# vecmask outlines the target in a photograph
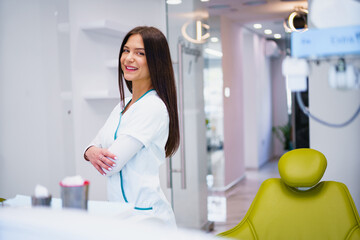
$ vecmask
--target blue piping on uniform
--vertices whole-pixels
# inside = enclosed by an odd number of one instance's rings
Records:
[[[151,91],[155,90],[156,89],[151,89],[149,90],[142,95],[136,102],[138,101],[148,93]]]
[[[152,210],[153,208],[152,207],[146,208],[134,207],[135,210]]]
[[[128,203],[128,201],[125,195],[125,194],[123,186],[122,171],[121,169],[120,174],[120,181],[122,193],[123,197],[125,202]]]
[[[117,134],[120,124],[122,116],[122,114],[128,105],[132,100],[132,98],[125,106],[121,112],[120,115],[119,123],[118,123],[114,136],[114,140],[116,140],[117,136]],[[155,90],[156,89],[151,89],[149,90],[142,95],[136,102],[140,100],[142,98],[148,93],[151,91]]]
[[[117,134],[121,120],[122,116],[121,112],[120,115],[120,117],[119,122],[114,135],[114,140],[116,140],[117,136]]]
[[[122,170],[120,170],[120,184],[123,197],[123,198],[126,203],[128,203],[128,201],[125,195],[124,189],[123,187]],[[122,116],[123,111],[125,110],[127,106],[130,102],[131,102],[132,98],[126,105],[122,111],[121,110],[119,122],[117,126],[117,128],[114,135],[114,140],[116,140],[117,136],[117,134],[120,124]],[[152,210],[152,207],[148,208],[144,208],[134,207],[134,209],[139,210]],[[150,89],[141,96],[136,102],[140,100],[143,97],[149,92],[154,90],[156,89]]]

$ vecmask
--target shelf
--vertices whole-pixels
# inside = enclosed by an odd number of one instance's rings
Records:
[[[101,90],[103,91],[97,91],[87,92],[83,93],[83,95],[84,99],[89,100],[118,100],[121,98],[115,94],[119,94],[117,93],[109,93],[109,91],[105,90]]]
[[[93,22],[83,26],[82,30],[89,32],[93,32],[101,34],[109,35],[115,37],[119,37],[123,38],[127,32],[129,27],[122,25],[119,23],[107,20],[102,20],[94,22]]]

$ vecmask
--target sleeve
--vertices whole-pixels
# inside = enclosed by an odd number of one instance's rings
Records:
[[[109,171],[105,169],[103,169],[106,174],[106,176],[110,176],[114,174],[119,172],[130,159],[144,146],[141,142],[134,138],[130,136],[126,135],[120,135],[109,148],[108,150],[117,156],[117,160],[111,159],[109,159],[115,162],[115,166],[113,166],[111,171]]]
[[[151,101],[146,103],[139,106],[133,111],[130,119],[125,128],[120,131],[119,130],[119,134],[128,135],[136,139],[142,143],[147,148],[154,140],[158,136],[168,127],[169,123],[169,119],[167,110],[165,105],[159,98],[159,101]]]
[[[119,113],[120,104],[118,104],[113,110],[106,121],[102,128],[99,131],[95,137],[86,147],[84,151],[84,155],[86,151],[86,150],[92,146],[97,146],[95,147],[103,148],[102,143],[103,145],[104,134],[106,126],[111,122],[114,117],[114,116],[118,111]]]

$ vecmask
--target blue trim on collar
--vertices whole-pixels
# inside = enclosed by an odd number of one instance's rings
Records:
[[[131,98],[129,102],[128,102],[120,113],[119,123],[118,123],[114,136],[114,140],[116,140],[117,136],[117,134],[120,124],[122,116],[124,111],[128,105],[132,100]],[[136,102],[140,100],[142,98],[148,93],[151,91],[153,91],[156,89],[151,89],[149,90],[142,95]]]
[[[152,210],[153,208],[154,207],[144,208],[138,207],[134,207],[135,210]]]

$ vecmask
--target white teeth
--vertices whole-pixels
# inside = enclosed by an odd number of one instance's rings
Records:
[[[134,70],[138,68],[130,67],[125,67],[130,70]]]

